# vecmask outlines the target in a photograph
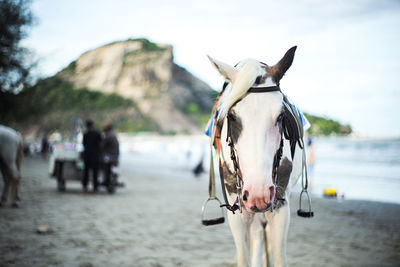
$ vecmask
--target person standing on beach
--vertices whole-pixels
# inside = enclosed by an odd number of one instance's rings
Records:
[[[308,143],[307,141],[308,146],[307,161],[309,178],[308,185],[311,190],[312,187],[312,182],[314,174],[315,156],[314,148],[312,139],[310,138],[308,138]]]
[[[46,159],[47,160],[48,153],[50,148],[50,144],[48,138],[47,133],[45,133],[42,139],[41,146],[41,151],[43,159]]]
[[[107,124],[103,127],[104,135],[104,139],[102,143],[103,151],[104,155],[105,171],[105,184],[108,186],[110,183],[111,170],[112,166],[116,166],[118,165],[119,153],[119,143],[117,138],[113,130],[113,126],[111,124]]]
[[[102,138],[100,132],[94,128],[94,124],[92,120],[86,120],[86,126],[87,130],[83,137],[83,143],[84,149],[83,153],[84,165],[85,166],[84,171],[84,176],[82,181],[83,191],[85,193],[87,192],[87,188],[89,176],[89,171],[92,170],[93,174],[93,192],[98,192],[98,173],[100,161],[101,149],[100,144],[101,146]]]

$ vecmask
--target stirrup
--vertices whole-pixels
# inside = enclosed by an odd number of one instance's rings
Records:
[[[223,208],[221,208],[221,217],[213,219],[204,219],[205,210],[208,202],[211,201],[215,200],[219,202],[218,206],[219,208],[222,204],[220,200],[216,197],[209,197],[204,203],[202,207],[201,221],[204,226],[208,226],[213,225],[224,223],[225,219],[223,211]]]
[[[311,201],[308,193],[306,189],[305,191],[304,188],[301,192],[299,202],[299,208],[297,212],[297,215],[301,217],[308,218],[310,218],[314,216],[314,212],[312,211],[311,210]],[[304,210],[301,208],[302,196],[303,193],[305,193],[307,197],[308,201],[309,208],[308,211]]]

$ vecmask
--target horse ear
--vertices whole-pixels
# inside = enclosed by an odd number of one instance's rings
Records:
[[[282,78],[285,73],[289,68],[292,64],[297,46],[294,46],[287,51],[282,59],[276,64],[269,69],[271,75],[276,83],[278,84],[279,82]]]
[[[227,81],[233,83],[234,80],[237,72],[237,70],[233,67],[227,64],[220,61],[216,60],[211,57],[207,55],[208,58],[213,65],[218,71],[225,79]]]

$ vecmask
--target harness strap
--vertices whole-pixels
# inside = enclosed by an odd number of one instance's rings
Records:
[[[223,196],[225,203],[226,204],[221,204],[220,207],[225,207],[234,214],[236,210],[240,209],[240,207],[238,204],[239,195],[236,200],[233,204],[234,205],[230,205],[227,196],[225,188],[223,172],[221,168],[222,168],[221,166],[220,171],[220,175],[221,187]]]
[[[278,86],[269,86],[267,87],[252,87],[247,91],[250,93],[262,93],[269,92],[280,91],[280,87]]]
[[[210,164],[209,185],[209,197],[212,198],[216,198],[215,181],[214,164],[212,146],[213,148],[213,141],[216,140],[217,152],[219,156],[220,149],[220,145],[218,141],[220,139],[220,135],[215,123],[212,127],[211,131],[210,142]],[[218,102],[221,95],[221,92],[217,97],[213,112],[214,118],[215,119],[217,118],[217,114]]]
[[[209,183],[209,197],[212,198],[216,198],[215,180],[214,165],[213,161],[213,157],[212,144],[210,144],[210,166]]]
[[[299,201],[299,208],[297,212],[298,216],[308,218],[310,218],[314,216],[314,212],[312,210],[310,197],[307,190],[308,186],[308,175],[307,171],[306,156],[305,151],[303,148],[302,163],[302,190],[300,194]],[[302,208],[302,197],[303,193],[305,193],[308,203],[308,211],[303,209]]]
[[[213,114],[215,123],[211,132],[210,143],[210,149],[211,153],[210,158],[211,158],[210,165],[210,173],[209,192],[211,198],[211,193],[215,194],[215,184],[214,165],[212,149],[213,141],[217,152],[220,171],[220,179],[222,192],[225,204],[221,204],[220,207],[225,207],[229,210],[233,212],[233,213],[240,208],[237,201],[232,205],[230,205],[227,196],[225,188],[224,179],[222,168],[221,155],[221,135],[219,130],[217,126],[217,121],[218,113],[217,111],[219,99],[222,93],[222,91],[217,97],[216,104],[215,102],[214,110]],[[236,166],[238,166],[237,164],[236,162]]]
[[[221,217],[220,217],[213,219],[206,219],[204,218],[205,214],[205,210],[208,202],[211,201],[217,201],[220,206],[221,206],[221,201],[217,198],[216,194],[215,177],[214,167],[213,152],[212,147],[214,138],[216,138],[215,133],[216,135],[216,131],[214,128],[216,126],[212,126],[210,140],[210,163],[209,184],[209,197],[204,203],[202,207],[202,224],[206,226],[220,224],[220,223],[224,223],[225,219],[224,217],[222,207],[221,210]],[[216,106],[217,108],[217,104],[216,102]]]
[[[232,204],[234,205],[229,204],[228,196],[227,196],[225,188],[225,180],[224,173],[222,168],[221,155],[222,155],[221,148],[221,135],[218,129],[218,127],[216,127],[215,132],[216,132],[215,141],[217,149],[219,161],[219,171],[221,183],[222,194],[224,198],[225,204],[222,204],[221,207],[225,207],[229,210],[230,210],[234,215],[236,210],[240,210],[241,204],[239,203],[240,195],[240,190],[238,172],[239,166],[236,160],[236,157],[235,152],[233,146],[232,140],[229,138],[231,130],[231,124],[229,118],[228,119],[228,123],[227,132],[228,130],[227,139],[228,145],[230,146],[231,150],[231,159],[232,159],[235,171],[236,181],[236,188],[238,196],[237,195],[236,201]],[[217,115],[215,113],[215,119]]]
[[[273,167],[273,174],[272,174],[274,181],[273,181],[275,185],[276,185],[278,181],[278,177],[279,165],[282,157],[284,141],[283,140],[283,136],[281,136],[281,140],[279,149],[277,150],[274,158]]]
[[[201,221],[203,225],[207,226],[219,224],[224,223],[225,219],[224,214],[222,208],[221,209],[221,216],[217,218],[209,219],[205,219],[205,210],[208,202],[215,201],[220,205],[222,205],[221,204],[220,200],[216,197],[215,182],[215,177],[213,163],[213,156],[212,145],[210,148],[211,155],[210,153],[210,165],[209,186],[209,197],[204,203],[202,207],[201,217]]]

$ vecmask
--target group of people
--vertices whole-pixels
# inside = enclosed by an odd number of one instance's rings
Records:
[[[112,166],[118,165],[119,151],[119,143],[111,124],[107,124],[103,127],[104,137],[94,126],[94,122],[91,120],[86,120],[86,131],[83,137],[83,143],[84,149],[83,153],[84,167],[84,175],[82,180],[83,192],[85,193],[88,191],[89,173],[92,172],[93,176],[93,192],[98,192],[99,183],[98,178],[98,172],[101,164],[105,163],[105,186],[109,185],[111,176],[111,170]]]

